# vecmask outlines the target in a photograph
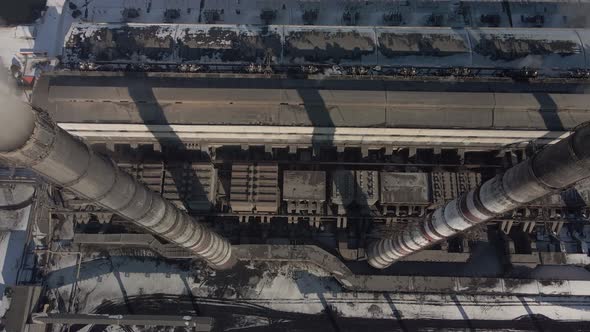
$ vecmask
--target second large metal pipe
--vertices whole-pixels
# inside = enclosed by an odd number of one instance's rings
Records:
[[[391,237],[375,241],[368,247],[368,261],[371,266],[382,270],[401,258],[426,248],[436,243],[496,217],[557,190],[561,190],[590,175],[590,124],[577,129],[571,136],[545,148],[528,160],[517,164],[504,173],[489,180],[479,187],[437,209],[424,221],[410,226],[401,232]]]

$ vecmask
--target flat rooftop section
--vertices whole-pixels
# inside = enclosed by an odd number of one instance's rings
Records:
[[[380,180],[381,182],[381,200],[382,204],[403,204],[407,202],[419,202],[425,204],[429,204],[430,199],[429,174],[425,173],[397,172],[382,172]]]
[[[286,202],[290,200],[297,201],[326,201],[326,173],[323,171],[292,171],[284,171],[283,190],[283,198]]]
[[[57,72],[43,75],[34,89],[32,101],[34,106],[47,110],[58,123],[148,124],[281,126],[316,127],[432,128],[551,130],[568,130],[590,119],[590,95],[583,92],[589,87],[584,84],[547,84],[460,82],[423,82],[403,80],[333,79],[294,79],[282,77],[263,78],[240,75],[215,75],[124,73],[86,72]]]

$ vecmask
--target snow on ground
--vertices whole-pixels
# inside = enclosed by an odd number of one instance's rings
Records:
[[[5,226],[10,225],[10,228],[6,228],[0,232],[0,317],[3,316],[8,306],[7,299],[3,297],[6,286],[16,285],[18,271],[20,267],[25,247],[27,235],[26,229],[31,209],[31,205],[23,209],[15,211],[0,211],[0,224]]]
[[[7,310],[9,309],[10,305],[10,299],[8,298],[3,294],[2,293],[2,297],[0,299],[0,318],[4,316]]]
[[[105,300],[122,298],[124,294],[133,295],[148,293],[180,294],[188,292],[184,279],[189,278],[188,272],[184,272],[178,269],[151,259],[137,259],[122,257],[115,257],[111,259],[102,259],[83,262],[80,269],[80,280],[77,284],[81,291],[78,295],[79,306],[81,310],[85,308],[94,308]],[[46,281],[50,289],[56,288],[60,294],[69,296],[77,271],[77,255],[54,256],[55,262],[54,273],[50,274]]]
[[[44,53],[51,58],[61,54],[62,46],[64,37],[74,19],[68,13],[62,14],[64,5],[67,0],[48,0],[46,13],[33,24],[32,24],[25,29],[32,32],[33,39],[27,38],[27,34],[22,33],[23,26],[17,27],[0,27],[0,62],[8,69],[12,63],[16,53],[23,52],[29,52]]]
[[[37,30],[37,34],[33,48],[35,52],[45,53],[45,51],[50,58],[61,54],[63,39],[68,30],[73,20],[72,16],[66,14],[62,15],[64,5],[67,0],[47,0],[47,10],[44,16],[40,20]]]
[[[18,210],[0,210],[0,317],[3,316],[8,306],[8,302],[4,296],[5,287],[16,284],[19,268],[20,268],[27,238],[27,227],[32,207],[30,205]],[[34,191],[30,186],[16,186],[16,188],[8,187],[0,187],[0,206],[8,206],[27,202],[29,198],[33,195]]]
[[[253,305],[285,312],[312,314],[322,314],[328,306],[341,317],[395,319],[395,310],[405,319],[506,320],[538,314],[557,320],[585,320],[590,310],[590,299],[583,297],[566,297],[480,296],[425,294],[374,293],[348,292],[342,289],[337,282],[316,266],[307,264],[261,263],[241,264],[237,271],[223,272],[168,263],[155,258],[110,257],[112,258],[83,262],[73,308],[80,312],[91,313],[107,301],[122,303],[122,298],[150,294],[186,295],[189,291],[201,301],[229,301],[234,304]],[[63,261],[57,263],[47,281],[48,287],[54,291],[67,309],[76,271],[76,256],[63,256]],[[243,315],[238,321],[244,326],[256,326],[265,323],[254,316]]]
[[[14,54],[25,50],[45,53],[50,57],[61,55],[64,39],[72,23],[81,21],[99,23],[163,23],[165,19],[165,12],[170,9],[179,10],[180,16],[171,23],[206,23],[205,12],[216,11],[221,14],[215,23],[222,24],[263,24],[260,15],[262,10],[271,9],[276,11],[276,17],[271,24],[304,25],[303,15],[305,11],[319,9],[316,25],[344,25],[343,13],[348,10],[360,13],[355,25],[378,26],[384,24],[383,15],[387,13],[397,13],[403,16],[404,26],[424,26],[431,14],[436,13],[448,15],[457,9],[449,2],[442,2],[433,7],[429,5],[410,4],[402,7],[399,3],[386,0],[381,1],[353,2],[337,0],[327,0],[306,2],[301,0],[267,1],[201,0],[90,0],[48,0],[46,13],[29,29],[24,27],[0,28],[0,58],[6,67],[10,66]],[[481,3],[473,6],[473,17],[478,17],[483,14],[502,13],[500,6]],[[568,26],[561,15],[545,14],[549,26]],[[139,18],[125,19],[122,14],[125,8],[139,10]],[[567,12],[571,19],[580,14],[565,4],[558,6]],[[461,18],[455,17],[444,24],[461,27],[464,23]],[[35,39],[24,39],[29,30],[34,31]],[[503,17],[502,25],[507,27],[507,21]],[[79,16],[73,17],[74,11],[80,11]],[[534,10],[529,5],[522,10]],[[518,27],[520,19],[513,22]],[[550,18],[558,19],[555,23]],[[474,24],[480,24],[475,19]]]
[[[287,0],[278,1],[268,0],[247,0],[243,1],[231,0],[127,0],[123,2],[119,0],[103,0],[92,2],[80,9],[87,20],[97,22],[122,22],[122,7],[139,9],[140,16],[132,21],[137,22],[158,23],[164,21],[164,12],[168,9],[178,9],[181,15],[174,23],[190,23],[205,22],[204,12],[214,10],[220,14],[217,23],[228,24],[262,24],[260,16],[262,10],[266,9],[275,10],[276,17],[271,23],[280,24],[302,25],[306,23],[303,19],[303,13],[307,10],[318,10],[316,24],[331,25],[344,25],[343,15],[346,10],[360,13],[355,20],[356,25],[384,25],[384,14],[401,14],[402,24],[409,26],[418,26],[427,24],[432,13],[446,16],[443,24],[461,28],[466,24],[462,15],[457,14],[457,1],[440,1],[434,4],[430,1],[411,1],[407,2],[386,0],[360,1],[327,0],[315,1]],[[545,27],[561,27],[571,22],[585,18],[584,11],[588,7],[577,4],[565,4],[560,5],[548,4],[537,5],[533,4],[522,4],[517,7],[512,6],[513,26],[518,27],[529,27],[534,25],[521,22],[520,15],[542,14],[545,18]],[[480,25],[480,15],[500,14],[499,26],[510,27],[509,19],[499,2],[482,2],[461,8],[468,11],[473,24]],[[71,0],[81,8],[86,0]]]
[[[0,27],[0,64],[7,69],[11,66],[14,55],[21,50],[30,49],[34,46],[34,40],[30,39],[19,38],[16,33],[18,27]]]
[[[23,209],[15,211],[0,211],[0,224],[9,224],[13,226],[11,229],[0,231],[0,285],[9,285],[14,284],[26,240],[26,229],[31,207],[29,206]]]

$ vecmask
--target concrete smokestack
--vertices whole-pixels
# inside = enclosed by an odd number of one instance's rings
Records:
[[[0,93],[1,100],[5,102],[0,107],[0,123],[3,127],[0,131],[0,157],[18,165],[29,167],[55,184],[72,191],[78,195],[123,217],[148,231],[195,253],[207,261],[212,267],[220,269],[231,267],[236,261],[232,254],[231,245],[227,240],[207,228],[117,167],[113,162],[96,153],[87,145],[57,126],[46,113],[34,111],[31,107],[13,98]]]
[[[487,181],[477,188],[437,209],[424,221],[409,227],[400,233],[388,238],[372,242],[368,249],[368,261],[371,266],[381,269],[386,268],[399,259],[489,220],[544,196],[552,192],[563,189],[590,175],[590,124],[585,124],[574,131],[572,135],[556,144],[547,147],[528,160],[522,162],[509,169],[505,173]]]

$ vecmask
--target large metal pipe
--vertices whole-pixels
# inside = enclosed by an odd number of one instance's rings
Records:
[[[204,259],[213,267],[220,269],[231,267],[236,262],[228,241],[171,204],[123,171],[110,160],[94,152],[92,148],[57,126],[46,113],[33,110],[27,105],[7,96],[0,95],[5,102],[0,111],[0,123],[3,124],[0,133],[0,157],[19,165],[29,167],[55,184],[72,191],[76,194],[123,217],[148,231],[195,253]]]
[[[557,143],[542,150],[531,158],[516,165],[505,172],[487,181],[477,188],[437,209],[422,222],[412,225],[401,232],[389,238],[378,240],[370,244],[368,250],[368,261],[371,266],[381,269],[386,268],[399,259],[489,220],[555,191],[563,189],[590,175],[590,125],[586,124],[575,130],[573,134]]]

